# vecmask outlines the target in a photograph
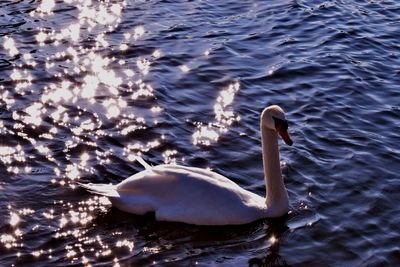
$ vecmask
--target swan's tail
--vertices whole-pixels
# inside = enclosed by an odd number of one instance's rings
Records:
[[[120,197],[120,195],[117,190],[116,185],[108,184],[91,184],[93,183],[86,184],[80,183],[78,182],[77,184],[91,193],[108,197],[116,198]],[[135,156],[136,160],[146,169],[151,169],[152,167],[139,156]]]
[[[93,183],[87,184],[79,183],[77,184],[91,193],[108,197],[121,197],[116,189],[116,186],[111,184],[91,184]]]

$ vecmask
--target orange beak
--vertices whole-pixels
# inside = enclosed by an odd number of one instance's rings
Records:
[[[293,142],[287,130],[283,127],[279,125],[276,128],[276,129],[278,133],[286,144],[290,146],[292,146]]]

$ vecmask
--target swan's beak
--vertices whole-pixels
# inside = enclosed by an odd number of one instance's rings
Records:
[[[293,143],[293,142],[288,132],[288,125],[287,121],[283,121],[282,123],[277,123],[276,126],[276,130],[281,137],[287,145],[291,146]]]
[[[292,146],[293,144],[293,142],[287,130],[285,130],[281,129],[283,130],[278,130],[278,132],[281,137],[287,145]]]

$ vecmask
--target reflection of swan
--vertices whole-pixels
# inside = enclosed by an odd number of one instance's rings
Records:
[[[227,178],[210,170],[176,165],[160,165],[152,167],[139,158],[139,160],[147,169],[128,178],[117,185],[95,184],[80,184],[92,193],[108,196],[113,205],[123,211],[136,214],[144,214],[148,212],[154,212],[157,220],[182,222],[191,224],[212,225],[241,224],[250,222],[265,217],[280,217],[288,212],[288,201],[287,192],[281,176],[279,153],[277,137],[277,132],[289,146],[292,142],[287,131],[287,123],[283,110],[278,106],[274,105],[266,108],[261,115],[261,130],[264,171],[266,187],[266,199],[242,188]]]
[[[280,241],[285,233],[290,228],[286,224],[287,216],[283,217],[276,219],[272,219],[267,221],[267,231],[266,236],[269,246],[264,255],[259,255],[262,257],[253,257],[248,260],[249,267],[260,267],[279,266],[283,267],[286,266],[290,266],[286,262],[284,258],[279,254],[280,245]]]

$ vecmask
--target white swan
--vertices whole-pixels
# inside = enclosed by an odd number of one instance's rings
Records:
[[[157,220],[182,222],[191,224],[210,225],[245,224],[261,218],[282,216],[288,212],[288,195],[281,175],[277,132],[288,145],[293,145],[287,130],[287,123],[283,110],[277,105],[266,107],[261,115],[261,120],[260,124],[262,141],[264,172],[266,188],[266,198],[262,197],[244,189],[229,179],[212,171],[205,169],[175,165],[166,165],[150,166],[141,159],[138,160],[147,169],[128,178],[117,185],[105,184],[79,184],[90,192],[108,197],[114,206],[123,211],[140,215],[153,211]]]

